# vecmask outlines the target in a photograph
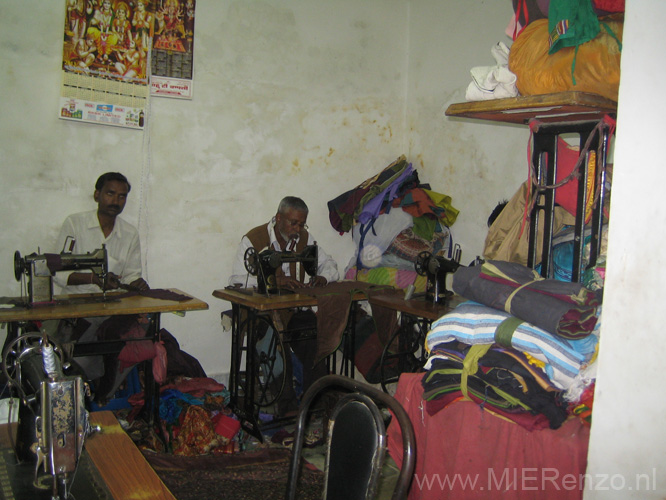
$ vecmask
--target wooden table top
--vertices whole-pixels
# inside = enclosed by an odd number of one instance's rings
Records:
[[[99,425],[102,430],[87,437],[84,446],[95,466],[115,500],[176,500],[175,498],[152,468],[131,439],[121,427],[112,412],[108,411],[90,413],[90,421],[92,425]],[[15,434],[17,425],[0,424],[0,446],[11,447],[11,441],[9,436],[10,428]]]
[[[214,297],[257,310],[262,312],[283,309],[299,307],[316,307],[318,303],[316,295],[309,295],[302,293],[285,293],[266,296],[267,295],[257,293],[255,289],[234,288],[216,289],[212,294]],[[354,291],[352,298],[353,301],[360,301],[368,299],[368,295],[362,291]]]
[[[116,292],[104,294],[93,294],[61,295],[56,297],[55,303],[30,307],[16,307],[0,309],[0,323],[23,321],[47,320],[104,316],[170,312],[183,312],[197,310],[205,310],[209,307],[207,303],[177,289],[167,289],[172,292],[191,297],[191,299],[182,301],[164,299],[139,295],[127,295],[127,292]]]
[[[214,290],[213,295],[214,297],[247,307],[255,309],[259,311],[267,311],[281,309],[286,309],[296,307],[310,307],[318,305],[316,297],[294,293],[288,293],[277,295],[266,296],[250,289],[226,288],[222,289]]]
[[[456,295],[444,303],[435,303],[431,301],[427,301],[423,298],[413,298],[409,300],[404,300],[404,292],[400,291],[399,293],[391,293],[374,295],[369,298],[370,305],[376,305],[386,307],[404,313],[434,321],[450,311],[466,299]]]
[[[111,492],[115,500],[153,499],[158,500],[176,500],[154,471],[131,439],[120,426],[112,412],[108,411],[90,413],[91,424],[101,426],[102,431],[89,436],[86,440],[84,445],[89,454]]]

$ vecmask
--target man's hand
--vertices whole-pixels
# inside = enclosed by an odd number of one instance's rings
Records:
[[[328,283],[326,278],[322,276],[314,276],[310,281],[310,286],[315,287],[320,287],[324,286]]]
[[[150,289],[150,288],[147,282],[142,278],[139,278],[130,283],[129,287],[135,289],[139,291],[142,291]]]
[[[305,286],[300,282],[292,277],[286,276],[276,276],[276,283],[278,288],[291,289],[291,290]]]
[[[103,290],[109,290],[118,289],[120,285],[120,279],[115,273],[109,272],[106,276],[104,282],[96,275],[93,276],[94,283],[98,285]]]

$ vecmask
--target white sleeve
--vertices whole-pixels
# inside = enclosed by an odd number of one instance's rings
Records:
[[[339,274],[337,264],[335,260],[324,251],[322,247],[318,244],[318,268],[317,275],[322,276],[329,282],[339,281]],[[313,245],[316,241],[312,234],[309,234],[308,245]]]
[[[123,267],[121,282],[125,284],[129,284],[142,277],[142,268],[141,255],[140,238],[138,232],[135,233],[127,252],[127,257]]]

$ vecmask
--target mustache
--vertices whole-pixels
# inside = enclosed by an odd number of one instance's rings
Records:
[[[109,205],[108,208],[113,209],[119,210],[122,208],[118,205]]]

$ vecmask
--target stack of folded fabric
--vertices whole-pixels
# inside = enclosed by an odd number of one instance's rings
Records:
[[[578,284],[544,279],[520,264],[496,261],[489,261],[481,265],[460,269],[454,274],[453,290],[469,300],[433,323],[426,339],[426,348],[430,353],[423,382],[427,410],[431,415],[455,401],[463,399],[475,401],[486,409],[518,423],[531,430],[547,427],[558,428],[577,406],[586,387],[593,383],[589,368],[595,358],[598,341],[600,306],[599,295]]]

